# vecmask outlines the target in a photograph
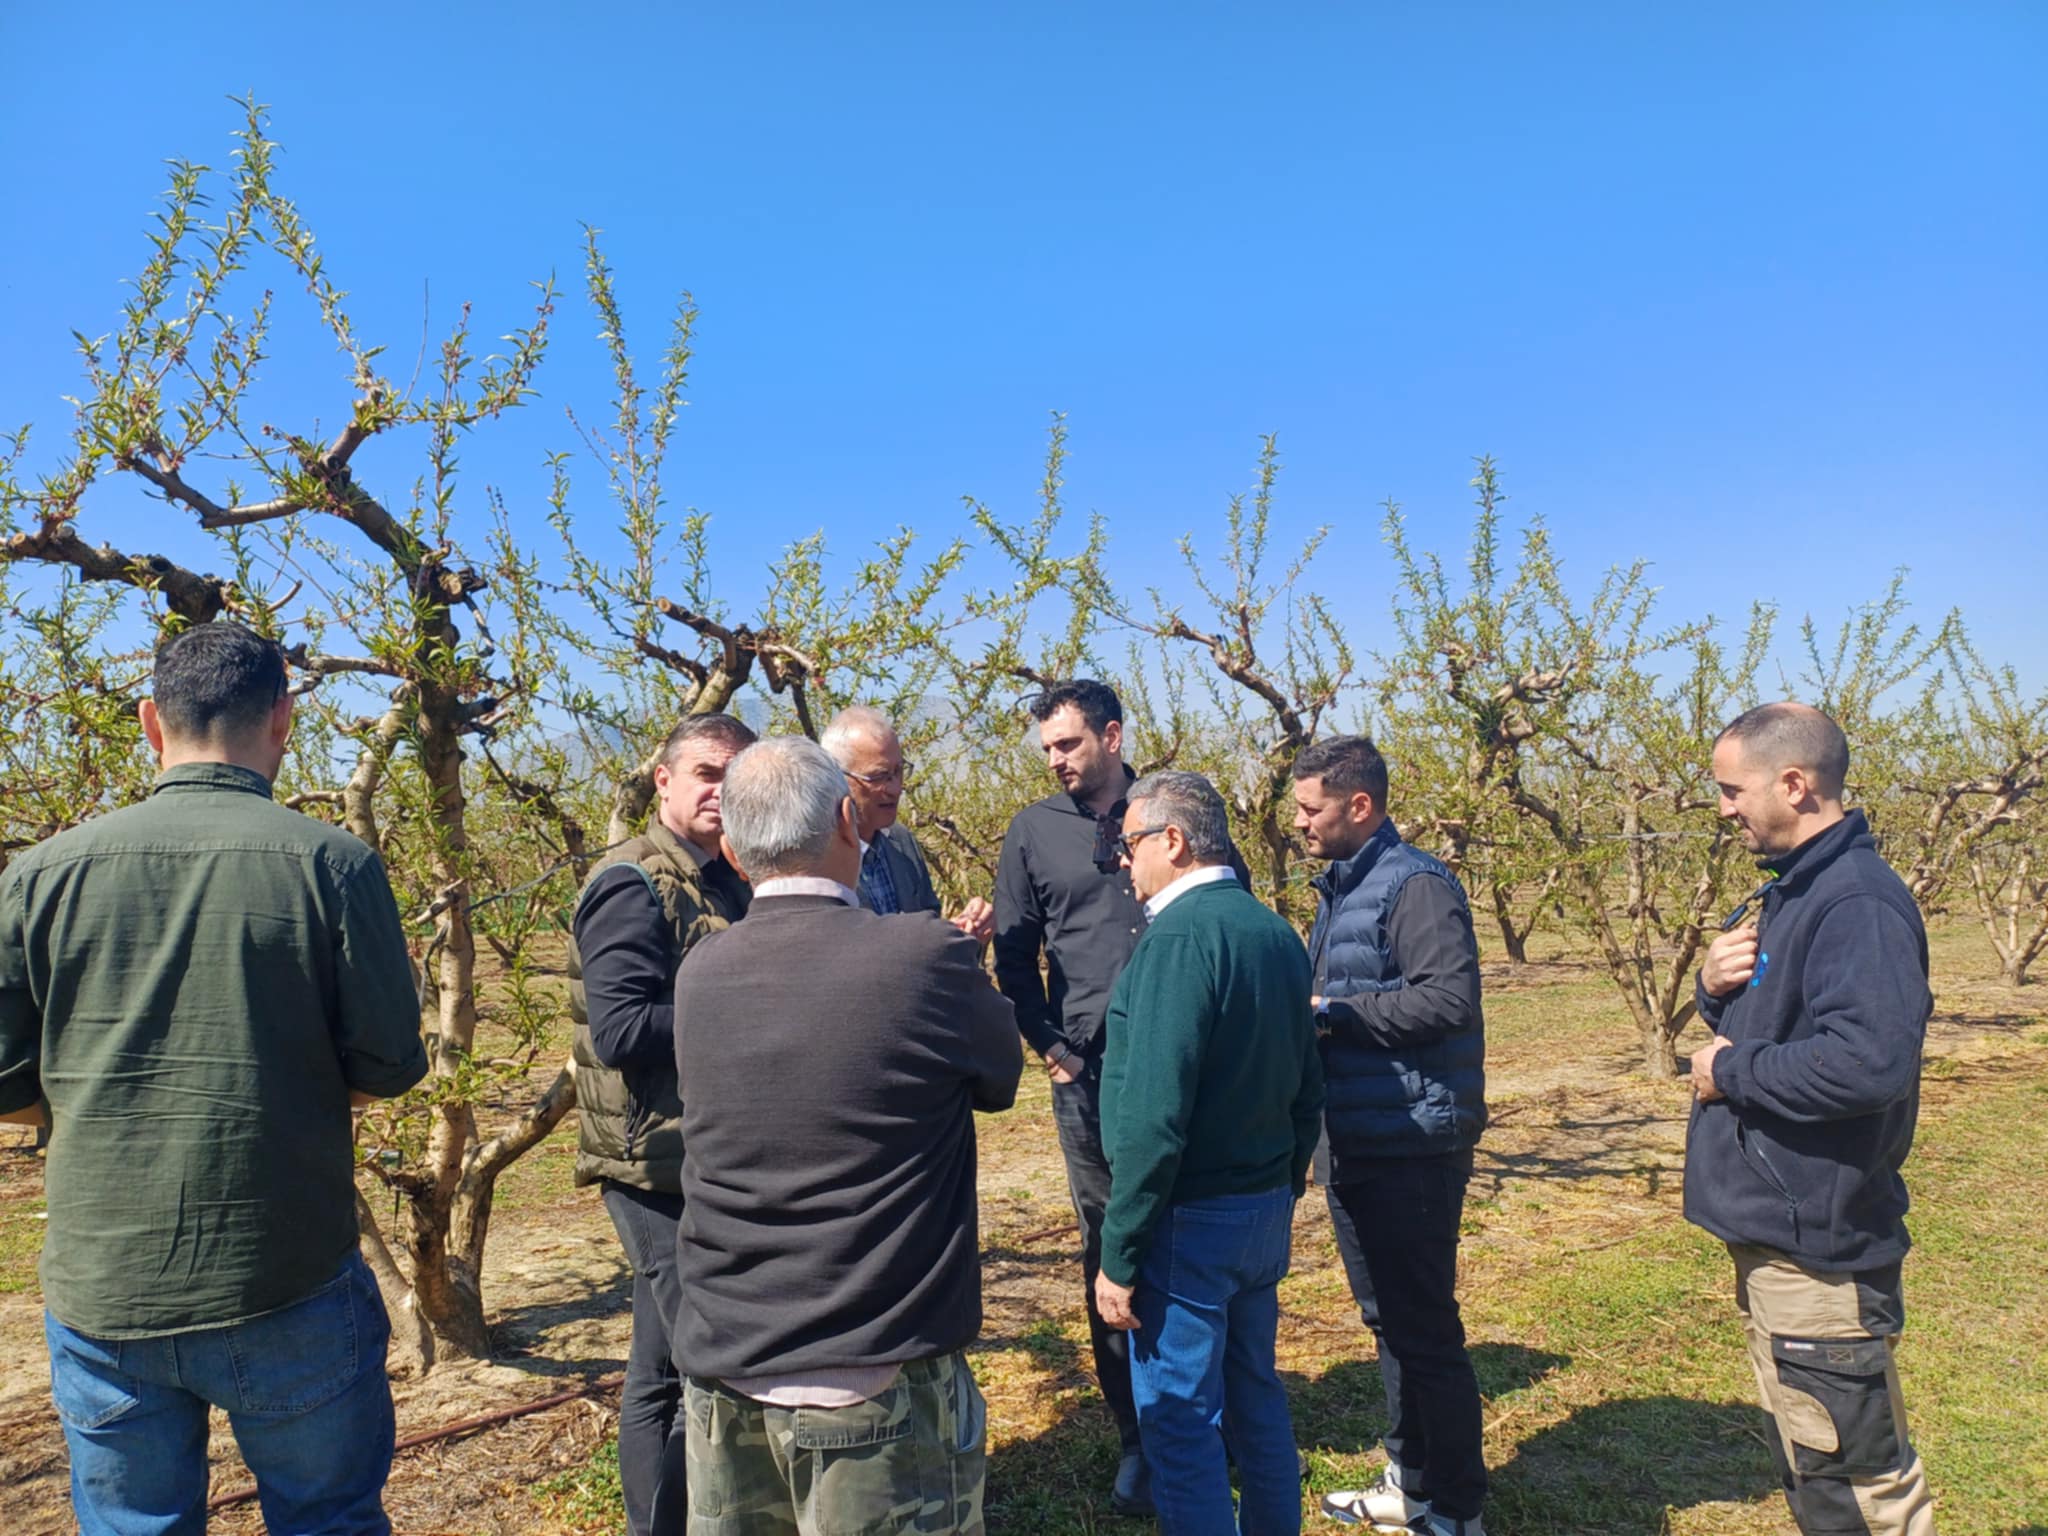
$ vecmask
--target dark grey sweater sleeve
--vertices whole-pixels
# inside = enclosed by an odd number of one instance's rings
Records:
[[[1332,1033],[1375,1047],[1390,1048],[1434,1043],[1452,1032],[1472,1027],[1480,1021],[1480,980],[1476,943],[1469,916],[1447,881],[1434,875],[1416,875],[1405,882],[1388,923],[1389,946],[1406,984],[1395,990],[1328,999],[1325,1008]]]

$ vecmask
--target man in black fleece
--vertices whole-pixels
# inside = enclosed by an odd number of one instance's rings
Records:
[[[1010,1107],[1022,1066],[1012,1007],[983,977],[974,941],[930,913],[880,915],[856,905],[862,854],[857,814],[842,771],[821,748],[802,738],[769,738],[735,757],[725,777],[722,807],[726,856],[754,882],[747,917],[692,947],[676,977],[675,1038],[686,1147],[677,1267],[689,1303],[677,1321],[674,1350],[686,1378],[684,1446],[691,1520],[730,1536],[848,1532],[981,1532],[986,1410],[962,1352],[981,1329],[974,1111]]]
[[[1716,1035],[1690,1062],[1696,1101],[1688,1141],[1684,1199],[1686,1217],[1728,1243],[1736,1268],[1738,1301],[1788,1503],[1807,1535],[1934,1536],[1932,1501],[1922,1466],[1909,1441],[1893,1352],[1903,1324],[1901,1261],[1909,1245],[1902,1166],[1913,1139],[1923,1036],[1931,1009],[1925,929],[1905,885],[1878,854],[1863,814],[1842,808],[1849,747],[1837,724],[1810,706],[1779,702],[1744,713],[1717,737],[1713,757],[1722,815],[1733,822],[1767,874],[1755,927],[1732,927],[1712,943],[1698,978],[1699,1013]]]

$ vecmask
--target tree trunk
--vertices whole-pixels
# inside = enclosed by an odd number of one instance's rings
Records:
[[[386,1243],[373,1210],[358,1189],[356,1203],[362,1252],[377,1280],[391,1325],[391,1368],[395,1374],[424,1374],[431,1369],[435,1358],[434,1333],[420,1312],[415,1292],[405,1278]]]
[[[1665,1028],[1662,1024],[1651,1021],[1640,1026],[1643,1068],[1645,1075],[1655,1079],[1671,1079],[1680,1075],[1676,1048],[1676,1033]]]
[[[429,858],[436,889],[436,933],[428,954],[435,963],[437,1030],[432,1053],[432,1072],[437,1079],[457,1078],[472,1057],[477,1019],[474,978],[475,948],[468,883],[466,826],[459,737],[462,703],[456,694],[434,682],[423,682],[418,689],[419,761],[429,789],[433,839]],[[489,1354],[478,1266],[449,1245],[456,1195],[476,1133],[474,1112],[461,1095],[451,1094],[434,1108],[421,1185],[407,1205],[406,1238],[419,1305],[447,1352],[481,1358]],[[425,631],[452,655],[457,637],[444,609]]]
[[[1500,882],[1490,882],[1490,896],[1494,915],[1508,960],[1515,965],[1527,964],[1526,941],[1528,929],[1517,926],[1509,892]]]

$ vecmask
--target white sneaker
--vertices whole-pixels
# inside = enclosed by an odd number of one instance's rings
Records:
[[[1323,1513],[1343,1523],[1369,1525],[1374,1531],[1389,1532],[1429,1531],[1430,1506],[1425,1502],[1411,1497],[1402,1487],[1401,1468],[1389,1462],[1377,1483],[1360,1490],[1338,1490],[1325,1495],[1321,1504]]]

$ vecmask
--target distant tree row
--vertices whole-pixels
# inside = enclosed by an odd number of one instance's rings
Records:
[[[1572,591],[1539,519],[1509,532],[1495,465],[1479,461],[1476,516],[1461,571],[1413,545],[1398,507],[1382,520],[1394,581],[1385,595],[1319,559],[1321,532],[1282,562],[1271,551],[1280,456],[1268,438],[1250,492],[1225,502],[1215,551],[1183,541],[1188,601],[1112,579],[1102,520],[1077,525],[1062,503],[1066,430],[1056,417],[1035,505],[1016,522],[973,500],[941,543],[899,529],[846,569],[818,535],[791,544],[759,585],[712,571],[706,518],[672,503],[667,461],[688,385],[695,307],[685,294],[651,366],[632,349],[598,234],[586,234],[581,295],[608,356],[614,393],[600,414],[565,413],[543,458],[546,506],[520,506],[460,473],[463,443],[533,401],[556,321],[556,289],[539,283],[532,312],[479,358],[467,309],[401,384],[358,330],[299,210],[273,186],[276,150],[252,101],[227,172],[176,161],[145,262],[114,331],[77,337],[86,377],[66,442],[49,453],[22,428],[0,444],[0,858],[146,792],[152,775],[133,715],[159,632],[229,616],[280,639],[294,662],[299,728],[277,792],[286,803],[345,826],[381,852],[415,935],[432,1072],[420,1090],[362,1117],[359,1159],[389,1203],[361,1204],[366,1244],[411,1357],[488,1352],[480,1274],[497,1178],[575,1105],[553,936],[587,870],[648,813],[655,748],[679,713],[730,708],[810,733],[845,702],[876,703],[899,720],[916,773],[905,806],[950,894],[986,893],[1009,814],[1048,789],[1021,701],[1050,679],[1090,672],[1120,687],[1139,765],[1207,771],[1225,792],[1260,895],[1299,922],[1311,911],[1310,867],[1290,827],[1289,766],[1303,744],[1337,730],[1372,729],[1394,765],[1396,823],[1455,867],[1508,963],[1546,926],[1590,946],[1629,1007],[1647,1072],[1672,1073],[1700,948],[1756,878],[1716,813],[1708,743],[1726,717],[1766,696],[1804,696],[1837,714],[1855,747],[1851,788],[1923,906],[1981,921],[2015,985],[2048,945],[2048,701],[1979,657],[1955,613],[1929,633],[1908,621],[1899,583],[1828,638],[1805,625],[1800,676],[1766,675],[1775,613],[1758,605],[1733,649],[1713,621],[1665,622],[1640,562]],[[338,349],[337,426],[273,426],[261,395],[277,279],[289,279]],[[125,485],[160,510],[162,530],[125,549],[96,539],[106,500]],[[1350,635],[1368,625],[1387,648],[1361,653]]]

